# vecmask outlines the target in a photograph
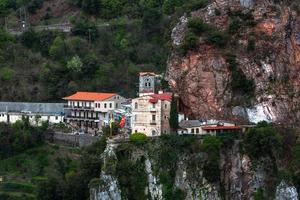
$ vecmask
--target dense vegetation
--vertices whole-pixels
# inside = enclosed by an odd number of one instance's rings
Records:
[[[183,11],[198,9],[208,4],[207,0],[172,1],[168,0],[132,1],[116,0],[112,1],[100,0],[74,0],[70,1],[60,0],[77,12],[77,17],[65,16],[72,24],[72,32],[68,34],[54,31],[43,31],[30,28],[20,36],[14,37],[8,34],[4,29],[4,17],[0,23],[0,70],[1,74],[0,81],[0,100],[29,101],[56,101],[77,90],[92,91],[115,91],[130,97],[135,96],[137,88],[136,86],[138,71],[154,71],[158,73],[164,73],[168,52],[169,31]],[[40,10],[47,2],[43,0],[16,1],[0,0],[0,11],[3,16],[7,16],[6,22],[14,23],[26,6],[29,15],[34,15],[38,17],[40,22],[50,24],[58,20],[51,15],[57,11],[50,8],[45,9],[49,12],[46,17]]]
[[[16,123],[12,125],[4,124],[5,123],[0,123],[0,159],[6,158],[11,156],[22,152],[30,148],[35,147],[42,144],[44,141],[44,136],[43,136],[47,128],[47,123],[42,126],[37,128],[30,125],[28,119],[24,119],[23,121],[19,121]]]
[[[87,199],[89,196],[89,184],[92,179],[99,176],[102,162],[99,156],[104,150],[106,143],[106,138],[100,140],[92,146],[82,150],[47,144],[44,137],[47,131],[47,124],[40,127],[32,127],[27,118],[12,125],[0,124],[0,176],[5,181],[0,184],[0,200],[19,200],[23,199],[34,200],[32,199],[51,200],[67,199],[78,200]]]
[[[249,155],[255,164],[254,167],[259,163],[263,163],[268,166],[269,172],[273,178],[271,181],[275,182],[281,179],[283,179],[296,186],[299,192],[300,186],[300,182],[299,178],[300,166],[299,159],[300,153],[299,149],[300,145],[298,140],[297,135],[293,129],[285,129],[278,127],[272,125],[265,122],[260,122],[255,128],[251,129],[247,132],[246,136],[243,141],[242,146],[245,153]],[[264,188],[264,190],[269,190],[273,193],[274,188]],[[280,159],[281,163],[277,163]],[[267,160],[267,163],[264,161]]]

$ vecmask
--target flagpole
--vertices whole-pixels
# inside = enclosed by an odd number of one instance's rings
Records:
[[[112,138],[112,123],[111,121],[110,130],[110,138]]]

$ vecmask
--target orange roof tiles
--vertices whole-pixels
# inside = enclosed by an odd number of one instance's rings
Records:
[[[74,100],[91,101],[102,101],[112,97],[118,94],[114,93],[104,93],[88,92],[76,92],[76,93],[70,96],[62,98],[65,100]]]

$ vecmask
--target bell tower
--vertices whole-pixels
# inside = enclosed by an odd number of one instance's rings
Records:
[[[152,72],[141,72],[139,75],[139,96],[143,96],[150,95],[155,93],[155,84],[156,74]]]

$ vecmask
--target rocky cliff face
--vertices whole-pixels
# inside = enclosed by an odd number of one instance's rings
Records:
[[[205,178],[204,171],[204,166],[208,158],[206,153],[198,150],[192,153],[188,150],[181,150],[176,153],[178,159],[175,159],[171,166],[161,165],[162,159],[171,158],[163,155],[159,155],[158,151],[164,148],[160,140],[158,140],[148,146],[140,147],[130,147],[125,144],[126,148],[108,144],[108,146],[102,156],[104,164],[101,172],[99,181],[90,185],[90,200],[105,200],[138,199],[160,200],[169,199],[183,199],[187,200],[194,199],[217,200],[225,199],[231,200],[254,199],[254,195],[262,188],[267,199],[286,200],[298,200],[298,194],[296,188],[292,185],[287,184],[284,180],[278,178],[275,171],[273,171],[275,163],[269,158],[265,158],[254,165],[251,159],[245,154],[241,153],[239,148],[240,140],[235,140],[233,144],[221,149],[219,166],[220,174],[220,180],[216,182],[210,182]],[[136,162],[139,160],[143,161],[144,165],[136,165],[127,172],[118,172],[118,162],[122,162],[121,165],[127,165],[132,162]],[[122,161],[118,160],[116,153],[121,149],[131,153],[129,157]],[[132,173],[131,172],[137,168],[145,173],[143,182]],[[122,187],[121,184],[123,178],[133,180],[140,180],[139,182],[134,181],[134,186],[129,184]],[[142,198],[137,196],[138,191],[131,189],[136,186],[142,186],[141,191],[144,195]],[[171,182],[165,180],[167,172],[174,171]],[[169,196],[171,191],[182,191],[179,193],[175,193],[175,196]],[[125,177],[119,177],[119,173],[126,173]],[[218,169],[209,169],[213,171]],[[137,192],[132,195],[133,191]]]
[[[290,123],[296,124],[300,118],[300,98],[299,94],[300,88],[300,18],[298,13],[292,8],[290,3],[278,3],[278,1],[264,0],[213,0],[208,6],[191,14],[192,17],[200,18],[205,22],[212,25],[223,31],[227,31],[233,20],[231,13],[236,12],[251,14],[253,18],[253,26],[242,26],[230,35],[230,42],[225,48],[219,48],[208,43],[200,36],[197,48],[188,51],[186,55],[179,54],[179,50],[187,30],[188,17],[183,16],[172,32],[173,50],[168,62],[166,77],[172,87],[179,95],[182,109],[190,118],[223,118],[236,120],[241,118],[255,122],[263,120],[281,122],[288,118]],[[230,86],[232,75],[224,52],[229,52],[236,56],[238,67],[248,79],[254,80],[255,91],[250,103],[246,104],[233,92]],[[247,52],[247,46],[250,40],[255,40],[255,50]]]

